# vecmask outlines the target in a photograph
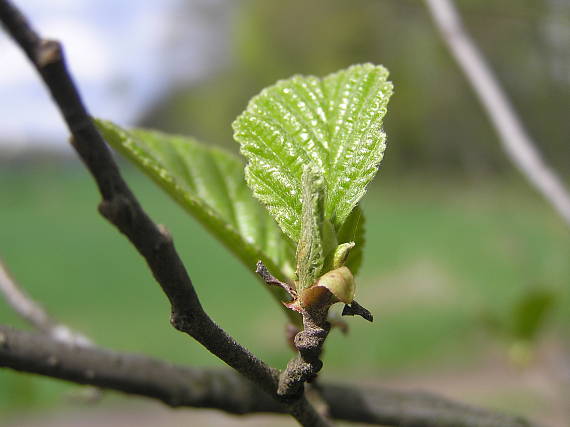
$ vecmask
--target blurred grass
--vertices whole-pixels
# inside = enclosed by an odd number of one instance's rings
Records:
[[[487,333],[485,319],[490,316],[505,325],[512,307],[527,290],[545,286],[556,294],[555,311],[547,325],[549,334],[562,337],[570,321],[570,232],[538,196],[515,180],[467,182],[422,177],[394,178],[389,173],[378,178],[363,204],[367,220],[367,251],[362,274],[358,281],[358,300],[374,312],[376,321],[370,325],[360,319],[348,319],[352,331],[346,337],[335,331],[330,336],[324,358],[327,373],[338,377],[349,371],[352,378],[402,372],[419,372],[449,365],[464,366],[474,362],[499,338]],[[142,261],[125,239],[103,220],[95,211],[99,199],[92,181],[79,166],[55,164],[49,167],[0,170],[0,254],[18,281],[56,317],[91,337],[97,344],[119,350],[143,353],[176,362],[204,366],[222,365],[193,341],[169,327],[169,305]],[[270,296],[250,274],[188,216],[139,173],[127,168],[127,177],[143,205],[157,222],[167,225],[188,268],[203,303],[214,319],[246,346],[274,366],[284,366],[290,355],[283,338],[284,316]],[[64,383],[0,370],[0,412],[49,405],[62,401],[62,393],[75,388]],[[25,326],[0,299],[0,323],[21,327]]]

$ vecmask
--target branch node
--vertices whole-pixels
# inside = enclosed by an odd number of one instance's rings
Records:
[[[53,63],[60,62],[63,58],[63,56],[61,44],[57,41],[53,40],[41,40],[38,46],[36,51],[35,60],[40,68],[43,68]]]
[[[178,331],[188,333],[193,336],[193,332],[194,328],[193,326],[195,322],[191,315],[187,313],[179,313],[172,311],[170,318],[170,322],[173,327]]]
[[[156,240],[157,241],[154,247],[155,252],[159,252],[164,246],[168,246],[173,244],[173,239],[171,234],[165,225],[161,224],[158,224],[157,227],[159,231],[161,238]]]
[[[48,366],[52,367],[56,367],[59,363],[59,361],[57,357],[53,355],[52,355],[48,357],[47,362]]]
[[[122,231],[126,228],[134,223],[133,219],[135,214],[131,201],[125,196],[121,194],[115,194],[109,199],[104,199],[99,205],[99,212],[108,220],[113,224],[114,224]]]
[[[171,234],[165,225],[161,224],[158,224],[157,227],[162,236],[170,242],[172,242],[172,236]]]

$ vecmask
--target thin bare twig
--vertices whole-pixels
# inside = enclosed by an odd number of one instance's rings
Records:
[[[447,46],[473,88],[500,139],[503,149],[511,160],[529,181],[555,209],[570,226],[570,195],[562,180],[556,173],[542,158],[534,142],[526,130],[496,78],[479,50],[467,32],[456,9],[453,4],[452,0],[425,0],[434,22]]]
[[[297,298],[297,293],[295,289],[288,284],[279,280],[269,272],[269,271],[262,261],[258,261],[256,265],[256,272],[265,283],[269,286],[276,286],[281,288],[293,299]]]
[[[264,412],[277,413],[288,413],[287,407],[271,398],[252,383],[230,369],[199,369],[179,366],[138,355],[117,352],[95,347],[78,348],[43,335],[21,331],[0,325],[0,365],[23,372],[33,373],[83,384],[88,384],[133,395],[144,396],[161,401],[170,406],[177,407],[182,406],[217,409],[236,414],[244,414]],[[397,391],[381,387],[364,387],[320,382],[318,388],[329,408],[331,417],[340,420],[394,426],[449,427],[530,427],[534,425],[526,420],[461,404],[431,393],[412,391]]]
[[[145,259],[153,274],[171,303],[171,322],[174,327],[194,338],[215,355],[277,399],[278,371],[263,362],[234,340],[209,317],[202,307],[189,276],[175,248],[171,237],[164,227],[157,226],[147,215],[121,176],[118,168],[105,142],[97,130],[82,100],[65,63],[62,46],[57,41],[42,39],[33,29],[22,14],[7,0],[0,0],[0,19],[6,30],[25,53],[44,81],[60,111],[72,135],[71,143],[96,182],[103,200],[99,206],[99,212],[126,236]],[[315,411],[303,395],[288,404],[289,411],[303,426],[328,426],[328,422]]]
[[[74,345],[79,346],[87,346],[92,345],[91,341],[85,336],[52,318],[40,304],[28,295],[18,283],[12,278],[3,262],[0,259],[0,292],[3,293],[7,302],[21,317],[27,321],[38,330],[50,335],[54,339]]]

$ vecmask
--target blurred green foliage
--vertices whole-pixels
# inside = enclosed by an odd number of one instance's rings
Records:
[[[570,264],[570,241],[566,227],[532,191],[507,181],[453,182],[419,176],[393,179],[380,176],[364,203],[368,245],[357,287],[357,298],[375,314],[374,324],[351,318],[348,337],[334,331],[328,339],[325,354],[326,376],[336,376],[349,369],[353,378],[402,372],[413,373],[448,366],[468,366],[484,355],[489,345],[503,343],[487,334],[479,316],[486,311],[508,325],[514,308],[538,282],[556,293],[556,300],[542,332],[557,339],[567,339],[567,326],[570,321]],[[99,198],[91,180],[80,166],[55,164],[50,168],[0,170],[0,192],[2,199],[0,226],[1,255],[19,282],[55,316],[94,339],[96,343],[119,350],[143,353],[180,363],[221,366],[220,362],[189,338],[169,326],[169,305],[143,262],[127,241],[95,212]],[[214,319],[251,350],[275,366],[284,366],[291,353],[284,341],[285,316],[252,274],[146,177],[126,167],[127,179],[155,220],[168,226],[206,309]],[[74,389],[63,383],[0,370],[0,412],[63,401],[62,392]],[[25,326],[0,297],[0,323]]]
[[[494,335],[500,338],[509,346],[508,353],[511,362],[521,367],[528,367],[534,359],[534,353],[539,346],[538,341],[542,338],[541,334],[548,325],[548,317],[560,301],[564,300],[564,296],[559,294],[560,290],[555,290],[547,286],[536,286],[524,286],[521,296],[511,303],[511,307],[505,307],[507,315],[500,316],[496,313],[489,311],[482,313],[483,324]]]
[[[421,0],[292,0],[285,3],[260,0],[248,0],[239,3],[234,16],[231,57],[224,69],[211,75],[202,85],[177,89],[149,112],[145,121],[148,126],[195,136],[201,140],[225,145],[237,151],[229,125],[254,94],[275,81],[296,74],[325,75],[355,63],[371,62],[385,65],[390,71],[396,90],[385,125],[388,134],[389,158],[386,167],[397,169],[402,173],[419,168],[438,174],[455,173],[477,176],[491,172],[511,171],[512,167],[500,149],[497,138],[464,77],[450,57],[434,28]],[[570,10],[566,7],[567,15],[554,15],[545,1],[527,0],[503,0],[499,2],[458,1],[468,28],[480,46],[546,158],[560,170],[568,172],[570,122],[566,119],[570,99],[569,78],[555,78],[556,60],[569,67],[570,53],[563,57],[551,47],[548,36],[565,23],[570,26]]]
[[[548,315],[554,307],[557,298],[557,294],[547,289],[538,288],[529,290],[518,302],[513,308],[512,317],[512,334],[517,339],[527,341],[532,341],[537,339],[540,330],[544,325]]]

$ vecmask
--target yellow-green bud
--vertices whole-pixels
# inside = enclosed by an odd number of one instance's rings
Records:
[[[354,278],[350,270],[345,266],[332,270],[320,277],[315,285],[325,287],[340,301],[349,304],[353,302],[355,291],[355,283]]]

